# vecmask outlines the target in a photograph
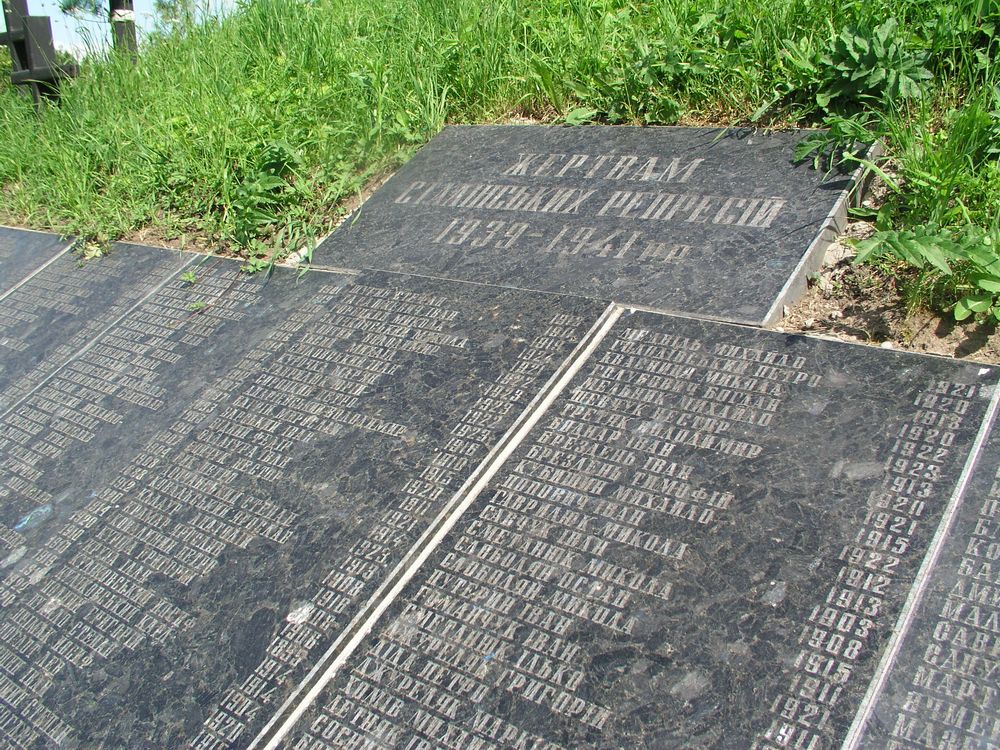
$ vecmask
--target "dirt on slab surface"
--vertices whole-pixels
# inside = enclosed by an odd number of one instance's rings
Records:
[[[937,313],[926,310],[908,311],[895,279],[872,266],[851,264],[856,252],[848,242],[838,241],[829,248],[819,271],[810,277],[807,291],[798,302],[785,308],[783,319],[771,327],[775,330],[825,336],[858,343],[1000,365],[1000,332],[995,324],[968,321],[956,322],[950,312]],[[855,221],[848,224],[844,239],[865,239],[874,229],[868,222]]]

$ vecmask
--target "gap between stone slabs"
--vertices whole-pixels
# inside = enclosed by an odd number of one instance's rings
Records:
[[[89,478],[76,480],[74,490],[67,485],[75,481],[68,475],[77,473],[62,471],[63,477],[52,489],[80,492],[78,499],[88,508],[87,489],[111,491],[111,480],[121,483],[121,492],[130,491],[136,487],[153,488],[157,494],[169,490],[177,481],[188,482],[194,479],[219,477],[210,473],[167,478],[166,484],[153,487],[152,482],[162,475],[171,456],[183,456],[188,448],[210,439],[199,437],[198,426],[212,426],[240,416],[223,414],[227,397],[249,402],[232,407],[245,418],[258,409],[251,401],[249,387],[255,387],[256,377],[267,373],[266,365],[306,341],[316,323],[341,323],[357,333],[369,331],[369,327],[351,325],[352,319],[373,322],[370,303],[385,302],[384,297],[402,300],[399,304],[393,303],[390,310],[415,314],[434,311],[440,302],[442,320],[455,321],[443,327],[445,331],[455,334],[456,341],[448,345],[454,350],[427,363],[432,380],[426,381],[413,371],[414,366],[420,369],[423,355],[433,353],[420,348],[400,347],[400,351],[413,352],[400,357],[408,364],[387,388],[379,387],[369,391],[359,408],[345,403],[351,413],[331,414],[326,424],[357,425],[346,418],[370,413],[374,421],[390,419],[395,411],[385,411],[381,408],[400,397],[390,395],[415,386],[417,401],[422,395],[433,399],[410,407],[399,403],[399,419],[415,417],[414,429],[434,436],[467,422],[470,427],[481,426],[489,436],[474,446],[474,460],[461,466],[444,463],[457,472],[453,479],[436,475],[422,484],[433,483],[442,490],[432,498],[432,512],[420,521],[419,531],[404,538],[412,541],[440,513],[440,509],[464,483],[467,477],[495,447],[497,441],[536,396],[539,389],[573,352],[608,305],[554,295],[517,293],[497,288],[453,282],[426,283],[423,279],[402,277],[394,274],[369,274],[357,284],[357,291],[348,293],[353,280],[329,273],[311,274],[298,279],[292,270],[283,269],[270,280],[236,273],[239,261],[220,259],[203,267],[198,273],[197,287],[175,275],[165,289],[149,298],[137,313],[130,313],[116,325],[133,333],[150,326],[136,341],[134,352],[130,336],[119,344],[124,354],[140,356],[140,341],[156,341],[158,324],[166,321],[173,333],[170,340],[179,341],[185,337],[185,329],[201,329],[210,318],[218,317],[226,328],[214,331],[214,342],[207,338],[213,331],[202,331],[203,342],[184,342],[204,356],[186,357],[179,366],[174,359],[164,359],[160,375],[166,377],[179,371],[182,378],[171,377],[163,384],[169,386],[168,411],[160,412],[155,424],[144,424],[141,439],[130,439],[128,455],[110,457],[106,463],[101,456],[101,445],[109,446],[124,433],[113,426],[101,431],[100,440],[90,441],[90,451],[73,459]],[[300,450],[296,452],[303,474],[296,474],[297,480],[317,482],[317,499],[352,498],[363,502],[362,492],[381,496],[388,502],[393,488],[402,489],[400,482],[385,487],[395,471],[403,478],[417,479],[416,472],[434,467],[437,455],[452,456],[439,450],[429,453],[422,447],[417,454],[414,450],[416,434],[403,436],[400,455],[377,461],[380,451],[370,447],[383,444],[378,436],[379,426],[359,426],[347,433],[345,461],[351,459],[350,453],[358,446],[369,446],[368,456],[386,468],[385,481],[358,476],[363,484],[339,489],[330,486],[328,480],[343,472],[332,431],[308,451],[319,464],[309,469]],[[350,607],[343,620],[348,622],[402,557],[409,553],[413,542],[407,541],[396,546],[385,567]],[[309,661],[292,660],[283,666],[296,671],[294,678],[281,683],[282,694],[292,689],[339,633],[344,625],[338,622],[336,629],[323,633],[323,643]],[[105,732],[104,726],[115,724],[108,732],[118,731],[129,719],[132,699],[122,695],[122,718],[96,725],[86,714],[69,716],[82,722],[74,728],[81,730],[83,737]],[[319,579],[350,556],[335,554],[329,566],[316,557],[308,576],[300,576],[299,589],[312,589],[317,596],[325,590]],[[232,626],[223,625],[215,609],[203,627],[209,632],[232,632],[238,635],[245,629],[254,627],[249,613],[235,609],[229,610],[234,622]],[[344,541],[344,552],[355,541],[361,542],[372,526],[355,522],[339,524],[337,532]],[[52,408],[61,408],[49,393],[61,379],[57,377],[39,387],[15,412],[39,397]],[[288,604],[279,589],[267,588],[259,606],[269,608],[272,615]],[[100,342],[116,335],[113,329],[61,369],[74,368],[77,362],[86,363],[100,353]],[[147,689],[159,689],[155,678],[141,661],[132,665],[137,681]],[[260,710],[257,721],[249,715],[245,741],[251,740],[270,715],[274,707],[267,704],[267,711]],[[307,346],[319,347],[318,356],[329,349],[347,353],[347,344],[324,345],[325,334],[317,328],[315,335],[321,337]],[[149,718],[149,723],[167,731],[172,720],[168,705],[164,703],[164,710]],[[189,305],[191,294],[209,303],[202,323]],[[129,515],[115,505],[110,493],[104,500],[112,506],[106,509],[118,522]],[[337,392],[335,381],[315,392],[316,403]],[[370,506],[376,520],[392,508],[373,501]],[[184,606],[187,613],[196,612],[189,606],[204,607],[196,592]],[[499,378],[516,371],[519,364],[530,364],[509,384]],[[342,294],[345,309],[335,308],[323,300]],[[211,719],[225,710],[222,706],[228,694],[220,694],[218,708],[206,715]],[[61,692],[58,697],[63,704],[76,696],[75,690]],[[488,399],[486,390],[490,382],[499,387],[503,394],[492,393]],[[180,693],[194,684],[175,677]],[[227,677],[218,690],[240,688]],[[268,647],[278,649],[281,635],[279,631]],[[238,276],[242,277],[241,285],[234,289],[230,281]],[[315,540],[307,540],[305,549],[316,551]],[[462,336],[470,337],[470,350],[461,344]],[[276,394],[285,389],[276,381],[273,385]],[[38,536],[30,545],[49,543]],[[553,332],[543,335],[544,326],[555,326]],[[185,291],[207,287],[206,294]],[[256,333],[266,333],[268,341],[258,340]],[[479,403],[484,400],[497,403],[497,408]],[[226,538],[227,550],[238,540]],[[112,313],[116,316],[128,305],[123,304]],[[334,515],[339,511],[335,501],[330,509]],[[505,404],[515,407],[508,411],[499,411]],[[219,560],[215,560],[207,570],[215,570]],[[287,557],[278,566],[293,564]],[[52,527],[57,533],[54,539],[64,532],[60,528]],[[419,309],[419,305],[431,305],[433,309]],[[233,447],[224,452],[235,457]],[[29,570],[19,580],[28,581]],[[178,638],[170,648],[180,648]],[[204,677],[210,681],[215,677],[209,672]],[[327,616],[323,628],[333,622]],[[217,303],[218,315],[210,313]],[[117,742],[128,736],[120,732]],[[450,377],[460,378],[449,386]],[[11,526],[17,521],[17,515],[12,515]],[[460,367],[459,373],[452,370],[453,364]],[[284,544],[284,540],[274,539],[276,545]],[[259,658],[264,659],[270,654],[269,649]],[[116,356],[113,351],[99,356]],[[276,486],[269,491],[283,493]],[[99,693],[102,685],[89,692]],[[126,414],[136,414],[137,406]],[[88,331],[88,344],[94,331]],[[303,511],[297,517],[310,517]],[[97,516],[86,521],[92,525]],[[263,698],[261,709],[269,702]],[[326,519],[334,527],[332,516]],[[61,462],[64,451],[56,457]],[[269,286],[270,293],[261,294]],[[152,344],[159,351],[161,344]],[[321,441],[325,447],[315,447]]]
[[[877,367],[887,361],[891,361],[899,370],[898,380],[900,384],[907,384],[907,388],[919,389],[920,393],[929,394],[938,392],[932,387],[942,379],[948,380],[950,371],[947,367],[934,364],[942,361],[938,358],[922,358],[927,368],[918,368],[912,377],[906,374],[911,368],[905,366],[905,361],[914,355],[895,352],[890,356],[885,356],[868,350],[871,356],[867,359],[873,360],[870,366],[866,366],[860,370],[861,364],[860,359],[865,359],[858,348],[853,351],[850,364],[844,369],[836,364],[838,360],[837,350],[846,344],[838,342],[826,347],[809,347],[813,354],[815,366],[824,365],[824,370],[814,370],[810,368],[808,372],[825,374],[828,368],[830,378],[834,378],[837,374],[868,373],[856,381],[852,380],[845,381],[833,379],[829,381],[823,392],[823,396],[819,404],[836,403],[830,400],[850,393],[841,389],[855,382],[859,385],[870,382],[872,378],[878,378]],[[960,499],[964,490],[964,484],[975,462],[975,456],[981,446],[990,422],[996,411],[998,389],[995,383],[985,383],[978,385],[984,375],[997,372],[992,368],[979,368],[978,375],[972,367],[955,362],[955,371],[962,370],[964,375],[957,381],[967,385],[975,383],[977,389],[976,394],[981,403],[976,405],[974,413],[979,415],[976,420],[963,428],[964,437],[962,441],[962,446],[969,446],[971,441],[970,455],[964,456],[960,453],[949,464],[959,464],[950,468],[956,468],[961,467],[959,479],[944,485],[942,489],[952,486],[952,491],[943,497],[943,493],[933,493],[929,496],[935,499],[935,513],[941,513],[941,518],[945,518],[946,509],[955,505]],[[855,456],[848,445],[833,449],[829,454],[831,461],[835,458],[847,459],[848,463],[852,460],[860,462],[855,470],[869,472],[888,455],[895,455],[894,450],[889,450],[896,430],[891,430],[883,434],[877,426],[865,432],[865,435],[877,439],[880,450],[867,459],[864,451],[859,455]],[[908,570],[892,592],[893,598],[892,606],[890,611],[895,612],[902,611],[903,600],[918,582],[928,566],[926,551],[919,559],[911,558],[913,565],[907,565]],[[733,335],[719,339],[722,344],[740,344],[740,337],[738,332],[741,328],[758,343],[750,346],[759,346],[766,339],[774,343],[773,349],[781,352],[781,342],[790,342],[789,336],[771,332],[765,332],[746,326],[733,326],[730,330]],[[858,481],[863,483],[851,490],[839,489],[835,496],[841,499],[853,498],[848,507],[855,511],[859,509],[863,512],[865,504],[861,492],[877,487],[871,477],[860,474],[852,479],[848,470],[847,481],[851,482]],[[895,391],[887,390],[888,386],[879,389],[878,402],[881,407],[891,412],[893,409],[903,407],[915,418],[917,413],[913,403],[908,403],[909,397],[900,396],[897,400]],[[875,671],[877,664],[871,651],[877,644],[869,644],[866,648],[869,656],[864,663],[863,673],[870,673]],[[809,420],[808,414],[818,415],[805,405],[800,405],[796,410],[799,419]],[[795,627],[790,627],[791,636],[780,643],[787,649],[795,650]],[[859,675],[854,678],[854,688],[862,688],[861,693],[867,688],[870,678],[863,679]],[[822,507],[822,503],[817,499],[819,495],[803,496],[813,498],[816,502],[806,503],[806,509],[795,505],[800,511],[810,508],[818,509]],[[839,470],[831,464],[830,481],[836,480],[839,484],[845,480]],[[855,715],[857,710],[853,710],[846,716],[848,712],[842,711],[838,723],[849,724]],[[645,323],[640,319],[635,325],[640,329],[646,327],[652,330],[660,330],[659,326],[647,319]],[[699,334],[698,326],[687,328],[694,331],[696,340],[702,334],[709,334],[713,326],[705,325]],[[878,631],[884,633],[892,628],[893,623],[886,618],[887,622],[878,622]],[[791,471],[787,476],[783,477],[779,486],[790,487],[789,483],[796,473]],[[397,608],[401,610],[405,608],[407,596],[397,598]],[[852,537],[858,529],[852,527],[843,531],[845,538]],[[825,434],[827,428],[819,426],[813,429],[811,433]],[[934,532],[934,529],[939,529],[939,523],[928,529],[931,535],[945,533],[941,531]],[[771,681],[784,682],[784,678],[779,675],[771,674]],[[829,417],[838,415],[842,411],[834,407],[832,412],[825,414]],[[822,487],[827,486],[828,480],[824,479],[812,483]],[[781,599],[770,602],[765,595],[763,601],[776,607]],[[840,540],[839,536],[829,543],[839,549]],[[447,552],[447,547],[438,545],[437,555]],[[837,425],[844,426],[844,422],[835,420],[829,424],[831,428]],[[864,412],[855,407],[854,411],[856,417],[860,417]],[[780,451],[780,441],[769,446]],[[839,510],[830,517],[835,519],[845,517],[839,515]],[[739,471],[737,466],[734,470],[735,465],[729,467],[730,478],[733,470]],[[702,322],[688,317],[688,321],[696,324]],[[923,540],[928,542],[921,542],[921,547],[925,543],[929,543],[928,537],[922,535]],[[921,408],[925,405],[921,400],[914,404]],[[423,571],[416,578],[414,584],[422,579]],[[272,738],[274,742],[268,747],[272,747],[281,740]],[[765,479],[758,479],[754,484],[770,481]],[[808,342],[810,337],[795,337]],[[823,579],[825,584],[833,584],[832,580]],[[740,358],[737,354],[729,354],[724,356]],[[648,317],[654,319],[662,316],[653,314]],[[670,326],[668,321],[663,330],[669,330]],[[905,419],[901,416],[900,423],[905,425]],[[766,709],[762,712],[765,717],[769,713]],[[316,741],[316,747],[320,746],[322,742]],[[824,522],[829,525],[832,521],[828,519]],[[843,706],[848,707],[852,705],[853,701]],[[904,470],[894,469],[897,474]],[[623,336],[625,332],[619,332],[619,336]],[[346,655],[342,661],[348,662]],[[642,337],[636,337],[637,343]],[[685,460],[681,457],[673,460]],[[929,403],[926,408],[933,408]],[[910,361],[918,363],[919,359]],[[419,647],[411,645],[410,649]],[[671,346],[667,342],[663,346]],[[766,362],[768,360],[752,360]],[[965,414],[964,410],[957,413]],[[746,439],[754,440],[753,436]],[[886,475],[891,476],[887,469]],[[681,333],[677,335],[692,335]],[[941,409],[947,409],[945,404]],[[799,455],[804,455],[800,449]],[[810,600],[807,606],[812,606]],[[877,369],[872,371],[871,366]],[[829,485],[832,490],[834,485]],[[932,549],[929,545],[926,549]],[[764,346],[765,351],[769,348]],[[800,352],[805,355],[806,351]],[[896,596],[901,593],[902,597]],[[988,399],[987,403],[982,403]],[[725,328],[730,326],[721,326]]]
[[[298,721],[371,632],[382,616],[511,455],[590,358],[624,312],[662,313],[612,303],[591,330],[462,487],[365,606],[337,639],[249,746],[249,750],[275,750],[293,729]],[[854,723],[862,726],[904,636],[908,630],[914,607],[918,604],[929,574],[932,570],[989,432],[1000,400],[1000,385],[994,385],[991,400],[939,526],[914,580],[906,603],[895,626],[889,648],[883,657]],[[724,325],[758,331],[756,327],[729,323]],[[845,750],[854,750],[849,737],[844,746]],[[692,316],[671,316],[697,321],[702,319]],[[771,333],[779,337],[793,334]]]
[[[988,436],[963,500],[953,520],[913,618],[878,696],[873,697],[867,716],[858,722],[856,747],[865,750],[881,750],[894,742],[900,747],[991,747],[1000,736],[1000,694],[997,690],[998,653],[996,637],[1000,603],[996,596],[996,545],[1000,528],[1000,433],[994,428]]]
[[[967,487],[974,471],[978,466],[984,445],[991,432],[1000,400],[1000,384],[994,386],[994,392],[987,411],[958,481],[916,576],[915,580],[894,627],[889,642],[860,704],[859,709],[842,745],[842,750],[857,750],[876,705],[898,656],[904,640],[910,633],[912,624],[934,573],[943,548],[955,523],[955,519],[962,505]]]
[[[852,174],[851,180],[855,188],[842,194],[824,221],[822,227],[791,274],[764,318],[762,326],[766,327],[775,324],[782,319],[784,307],[797,301],[806,290],[809,276],[820,268],[827,250],[843,232],[847,224],[849,204],[859,205],[869,180],[864,180],[863,167],[859,166]],[[866,158],[873,159],[872,154],[882,152],[877,143],[870,148]]]
[[[611,303],[580,342],[464,484],[389,576],[249,746],[247,750],[272,750],[277,747],[378,621],[385,610],[413,577],[429,556],[506,461],[597,348],[623,313],[624,308]]]
[[[0,235],[9,232],[13,233],[15,237],[17,233],[22,232],[43,235],[52,236],[56,241],[57,246],[65,242],[65,246],[61,249],[53,256],[15,283],[9,288],[0,292],[0,302],[14,291],[56,261],[73,247],[73,241],[65,241],[49,233],[3,226],[0,226]],[[0,262],[4,258],[0,256]]]

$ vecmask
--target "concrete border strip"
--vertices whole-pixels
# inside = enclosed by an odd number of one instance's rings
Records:
[[[250,745],[248,750],[272,750],[278,747],[302,716],[374,627],[385,611],[398,596],[444,538],[591,356],[626,309],[611,303],[571,353],[457,492],[411,549],[293,692],[279,708]]]

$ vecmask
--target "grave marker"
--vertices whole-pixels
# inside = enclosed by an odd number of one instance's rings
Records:
[[[272,278],[237,276],[238,262],[215,259],[195,268],[195,283],[176,275],[121,318],[10,411],[0,429],[3,578],[0,594],[0,736],[22,745],[199,747],[245,746],[298,680],[421,538],[577,346],[607,306],[577,298],[382,274],[351,275],[277,270]]]
[[[0,723],[0,742],[14,746],[251,748],[697,746],[781,749],[990,747],[1000,735],[996,564],[1000,434],[988,435],[1000,398],[997,369],[598,303],[607,298],[754,323],[771,318],[841,218],[851,177],[832,178],[785,163],[801,135],[679,129],[447,128],[316,253],[318,262],[391,271],[240,274],[238,262],[137,246],[83,266],[49,237],[0,229]]]
[[[1000,435],[995,428],[952,524],[943,538],[940,556],[924,580],[923,596],[913,601],[912,618],[905,622],[892,656],[883,660],[880,676],[885,678],[870,689],[869,711],[860,714],[846,748],[908,750],[945,748],[994,748],[1000,746]]]
[[[0,414],[5,412],[57,370],[176,272],[193,261],[196,256],[158,248],[118,245],[108,256],[87,261],[71,253],[63,253],[36,270],[0,299]],[[18,233],[16,247],[22,251],[31,245],[23,233]],[[50,240],[48,235],[39,235],[36,242],[44,249],[55,250],[56,244],[41,245],[41,239]]]
[[[808,131],[779,132],[685,128],[473,126],[446,128],[368,200],[337,232],[316,250],[313,260],[319,267],[372,268],[580,295],[687,314],[758,324],[779,319],[782,305],[804,288],[806,275],[820,264],[824,248],[843,226],[852,177],[813,169],[810,162],[793,164],[795,147]]]
[[[750,747],[764,749],[838,747],[848,732],[941,521],[952,513],[998,395],[996,368],[646,313],[625,314],[545,415],[362,641],[327,658],[329,684],[288,737],[278,721],[256,746],[315,750],[360,747],[372,742],[404,747]]]

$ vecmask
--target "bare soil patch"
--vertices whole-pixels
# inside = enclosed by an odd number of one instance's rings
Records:
[[[940,313],[922,309],[908,311],[895,278],[867,265],[853,266],[855,252],[848,244],[837,242],[829,248],[820,271],[812,277],[805,295],[795,304],[786,308],[784,318],[774,326],[775,330],[822,335],[853,342],[1000,365],[1000,333],[995,325],[964,321],[958,324],[949,312]],[[850,222],[844,237],[862,239],[871,234],[873,228],[867,222]]]

